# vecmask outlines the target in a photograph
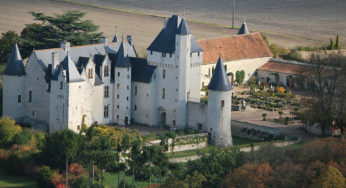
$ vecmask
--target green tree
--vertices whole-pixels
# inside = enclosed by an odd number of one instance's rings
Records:
[[[336,37],[336,41],[335,48],[337,49],[341,49],[340,38],[339,34],[338,33]]]
[[[326,171],[321,174],[310,186],[310,188],[343,188],[346,186],[345,183],[345,179],[342,174],[339,170],[331,166],[329,166]]]
[[[23,55],[28,56],[31,52],[33,48],[37,49],[52,48],[58,47],[61,42],[66,41],[71,42],[71,45],[82,45],[94,43],[98,42],[103,33],[97,33],[98,26],[94,25],[92,21],[88,20],[81,20],[85,16],[85,12],[81,12],[77,10],[69,10],[71,11],[66,11],[62,14],[56,14],[53,16],[48,16],[43,13],[35,12],[30,12],[34,19],[35,20],[41,22],[39,23],[29,24],[22,30],[21,35],[21,39],[23,43],[23,49],[24,47]]]
[[[37,185],[38,183],[39,187],[44,188],[53,188],[54,186],[51,181],[52,177],[52,171],[49,166],[43,166],[40,170],[37,176]]]
[[[19,39],[19,35],[14,31],[7,31],[6,33],[2,33],[2,35],[0,39],[0,64],[4,64],[7,63],[9,57],[11,53],[11,51],[15,43],[18,42]]]
[[[240,70],[242,71],[237,71],[236,74],[236,80],[239,85],[243,85],[242,84],[244,80],[245,74],[244,70]]]
[[[22,132],[22,128],[20,126],[16,125],[14,120],[13,120],[8,117],[2,117],[0,120],[0,146],[5,147],[10,145],[11,144],[12,144],[14,137],[19,134]]]
[[[330,37],[330,41],[329,50],[331,50],[335,49],[335,44],[332,37],[331,39]]]
[[[187,175],[185,179],[185,181],[189,186],[191,188],[197,188],[202,187],[202,183],[206,182],[207,180],[202,174],[197,172],[198,171],[194,171],[191,175]]]

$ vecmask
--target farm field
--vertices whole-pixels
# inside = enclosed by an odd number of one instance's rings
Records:
[[[85,18],[90,19],[96,24],[100,26],[99,31],[103,32],[105,36],[111,39],[116,32],[121,39],[121,36],[132,35],[134,38],[135,45],[139,54],[144,54],[146,49],[161,29],[163,24],[163,18],[157,16],[170,16],[174,14],[184,15],[189,21],[190,28],[196,39],[211,38],[229,35],[236,34],[237,30],[225,28],[231,26],[232,6],[231,1],[220,0],[216,2],[204,0],[187,0],[173,1],[145,0],[141,1],[129,0],[65,0],[64,2],[60,0],[0,0],[0,33],[12,30],[19,32],[25,27],[25,24],[33,23],[33,17],[27,12],[32,11],[36,11],[48,14],[60,13],[64,10],[73,10],[77,9],[82,11],[87,12]],[[236,26],[239,27],[243,18],[246,18],[250,30],[257,31],[261,31],[267,34],[270,41],[275,42],[286,47],[291,47],[301,45],[320,45],[324,43],[328,43],[330,37],[335,37],[336,33],[340,33],[342,45],[346,43],[346,25],[344,21],[346,14],[343,8],[346,7],[346,2],[342,0],[323,1],[319,0],[314,1],[310,0],[268,0],[262,1],[244,0],[237,3],[237,9]]]

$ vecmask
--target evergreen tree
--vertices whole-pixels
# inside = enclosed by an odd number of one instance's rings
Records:
[[[331,39],[330,37],[330,41],[329,50],[333,50],[335,48],[335,44],[332,37]]]
[[[339,34],[337,34],[336,39],[336,43],[335,48],[337,49],[341,49],[340,40],[340,38]]]
[[[80,20],[85,16],[85,12],[81,12],[77,10],[73,10],[71,11],[67,11],[62,14],[56,14],[53,16],[48,16],[43,13],[35,12],[30,12],[34,19],[42,23],[37,23],[29,24],[22,30],[21,35],[21,40],[23,44],[23,49],[24,49],[22,53],[24,57],[30,55],[33,48],[37,49],[54,48],[59,47],[59,44],[64,41],[67,41],[71,43],[71,45],[82,45],[94,43],[98,42],[102,34],[97,32],[98,26],[94,25],[92,21],[88,20]]]
[[[4,64],[7,63],[9,57],[11,53],[11,51],[15,43],[18,42],[19,38],[19,35],[14,31],[9,31],[5,33],[2,33],[2,35],[0,39],[0,64]]]

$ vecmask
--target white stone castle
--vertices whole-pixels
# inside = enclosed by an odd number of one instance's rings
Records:
[[[119,43],[115,40],[109,43],[105,40],[100,44],[71,47],[68,42],[63,42],[59,48],[33,51],[25,66],[16,44],[3,74],[3,115],[11,117],[17,121],[45,126],[50,133],[68,128],[79,133],[83,121],[87,126],[93,123],[127,125],[134,123],[155,126],[165,125],[173,128],[180,129],[188,127],[208,131],[215,144],[221,146],[232,145],[231,130],[231,86],[221,59],[219,58],[209,84],[208,105],[200,104],[201,70],[203,52],[199,45],[192,35],[184,18],[174,15],[166,21],[163,29],[147,49],[147,59],[138,58],[131,38]]]

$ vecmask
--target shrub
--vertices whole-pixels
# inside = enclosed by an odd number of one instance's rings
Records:
[[[49,166],[43,166],[39,172],[37,178],[37,182],[39,186],[39,187],[44,188],[50,188],[54,187],[51,181],[52,177],[52,171]]]
[[[263,117],[263,121],[267,120],[266,119],[267,113],[263,113],[262,116]]]
[[[242,84],[244,80],[245,74],[244,70],[240,70],[242,71],[237,71],[236,74],[236,80],[239,85],[243,85]]]
[[[29,129],[25,128],[22,131],[14,137],[13,142],[15,144],[22,145],[29,144],[32,138],[32,135]]]
[[[4,117],[0,119],[0,146],[5,147],[9,146],[13,141],[13,138],[22,131],[22,128],[20,126],[16,125],[14,120],[13,120],[8,117]]]

